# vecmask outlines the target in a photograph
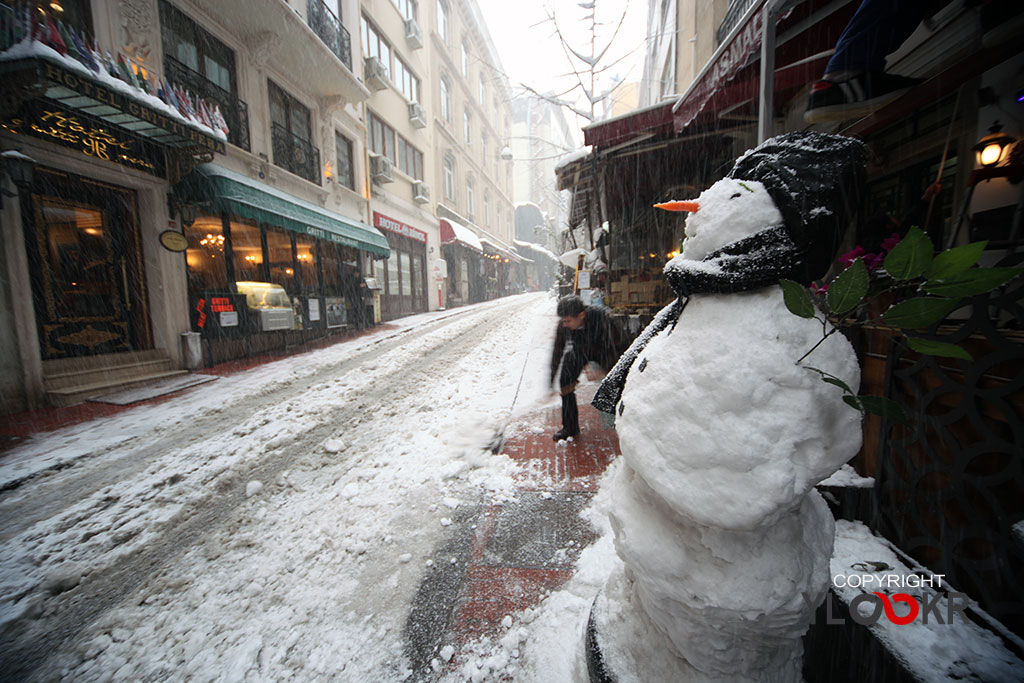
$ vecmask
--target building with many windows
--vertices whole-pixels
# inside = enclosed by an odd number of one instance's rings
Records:
[[[69,404],[128,385],[184,374],[184,370],[270,350],[294,347],[402,315],[512,292],[517,258],[511,247],[511,165],[501,157],[508,138],[508,87],[474,1],[442,0],[422,6],[412,0],[252,0],[62,0],[55,2],[18,2],[3,8],[0,67],[9,94],[0,107],[2,258],[0,304],[0,411],[7,413],[44,403]]]

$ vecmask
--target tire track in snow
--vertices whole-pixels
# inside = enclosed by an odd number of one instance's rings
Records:
[[[255,397],[256,407],[238,404],[160,436],[150,444],[125,443],[89,460],[88,466],[70,468],[28,483],[17,495],[6,494],[0,508],[0,526],[9,542],[37,526],[46,527],[51,507],[77,503],[80,509],[66,515],[57,526],[65,526],[60,542],[71,543],[74,532],[92,517],[107,514],[112,507],[132,508],[132,498],[142,486],[120,492],[116,484],[139,477],[144,485],[167,489],[171,509],[176,505],[172,491],[188,482],[188,474],[173,473],[156,478],[151,460],[171,461],[203,439],[212,425],[237,424],[243,441],[259,434],[261,415],[289,406],[301,410],[301,394],[329,391],[332,383],[345,383],[354,376],[348,392],[360,391],[358,404],[369,417],[409,395],[408,379],[419,388],[438,381],[463,357],[466,343],[484,339],[501,326],[505,316],[533,305],[533,300],[503,302],[497,307],[470,311],[402,332],[312,376],[268,388]],[[43,663],[105,612],[124,601],[187,550],[201,543],[212,531],[222,526],[245,501],[245,481],[273,481],[284,471],[319,449],[324,440],[336,434],[353,407],[344,399],[327,412],[315,415],[294,438],[286,437],[249,463],[236,461],[202,482],[198,492],[152,529],[144,527],[92,558],[83,559],[97,564],[85,571],[74,588],[47,596],[37,583],[26,595],[27,610],[0,630],[0,667],[8,680],[47,679],[58,672]],[[404,363],[375,374],[370,369],[391,355],[399,355],[411,346]],[[44,565],[61,556],[60,549],[43,546],[32,560]],[[47,509],[18,517],[27,510],[39,510],[41,501]],[[154,499],[154,507],[168,502]],[[118,477],[115,486],[110,486],[112,476]],[[347,466],[359,465],[356,457]]]

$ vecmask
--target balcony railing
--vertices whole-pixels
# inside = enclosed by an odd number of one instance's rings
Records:
[[[227,138],[230,143],[250,152],[249,122],[247,104],[232,93],[220,87],[197,72],[169,56],[164,56],[164,67],[168,81],[179,84],[206,100],[217,103],[229,129]]]
[[[273,123],[272,130],[273,164],[314,183],[321,185],[320,168],[320,151],[308,141],[296,136],[279,124]]]
[[[350,34],[340,20],[322,0],[308,0],[307,9],[307,19],[310,27],[320,39],[342,62],[350,71],[352,70],[351,43]]]

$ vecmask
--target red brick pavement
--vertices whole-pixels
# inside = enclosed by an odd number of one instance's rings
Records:
[[[517,562],[504,560],[501,550],[486,552],[492,545],[498,520],[507,506],[493,503],[480,523],[465,580],[458,598],[453,629],[459,642],[467,642],[479,636],[498,633],[503,619],[514,612],[536,606],[548,592],[558,589],[572,577],[575,561],[580,551],[594,540],[593,532],[583,520],[565,521],[558,525],[557,541],[566,552],[559,554],[559,560],[543,562],[540,566],[517,566]],[[545,431],[541,434],[514,434],[506,442],[502,451],[515,460],[536,465],[522,479],[521,492],[540,492],[542,498],[573,498],[573,505],[554,508],[575,516],[597,490],[599,479],[608,465],[619,453],[618,438],[613,428],[603,426],[600,415],[589,403],[597,386],[588,384],[579,391],[581,435],[572,441],[557,445],[550,436],[560,428],[560,408],[556,406],[545,410],[542,415]],[[524,526],[551,527],[551,519],[538,519],[521,522]],[[536,424],[538,415],[524,417],[523,423]]]

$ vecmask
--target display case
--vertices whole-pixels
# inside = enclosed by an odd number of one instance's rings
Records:
[[[236,285],[239,293],[245,295],[247,306],[258,321],[260,331],[289,330],[295,328],[295,315],[290,298],[282,286],[273,283],[244,281],[238,281]]]

